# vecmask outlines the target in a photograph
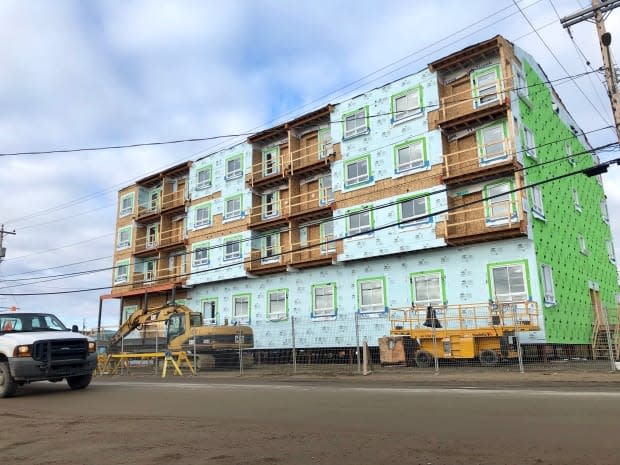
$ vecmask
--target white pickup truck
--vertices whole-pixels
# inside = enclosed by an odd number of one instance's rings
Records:
[[[48,381],[57,382],[65,379],[72,390],[86,388],[90,383],[97,361],[95,341],[77,332],[76,325],[70,331],[55,315],[43,313],[0,312],[0,398],[14,396],[18,386],[35,381]]]

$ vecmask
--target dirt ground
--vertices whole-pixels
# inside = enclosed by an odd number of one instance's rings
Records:
[[[98,377],[86,391],[70,392],[64,383],[37,383],[23,387],[15,398],[0,400],[0,464],[75,465],[124,464],[138,465],[191,464],[330,464],[347,465],[400,463],[415,464],[477,464],[502,465],[555,464],[617,464],[617,428],[620,415],[620,374],[526,374],[515,382],[515,374],[423,375],[405,377],[386,374],[367,377],[237,377],[215,373],[163,379],[136,373],[132,376]]]

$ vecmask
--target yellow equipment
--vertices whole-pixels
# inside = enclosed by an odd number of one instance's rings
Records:
[[[108,342],[111,352],[128,351],[140,352],[166,349],[173,352],[186,351],[192,360],[196,351],[196,367],[214,367],[218,365],[234,365],[239,363],[239,355],[243,350],[253,348],[253,332],[251,327],[242,325],[204,325],[202,314],[182,305],[172,305],[158,308],[140,309],[130,315]],[[252,355],[247,353],[242,355],[244,365],[251,365]],[[139,338],[126,338],[133,330],[138,330]]]
[[[539,330],[539,310],[536,302],[524,301],[515,302],[497,303],[491,302],[479,304],[451,305],[436,307],[417,307],[393,308],[389,310],[390,332],[391,337],[379,339],[381,364],[393,364],[413,361],[418,367],[430,367],[436,357],[440,359],[478,359],[483,366],[494,366],[501,360],[516,358],[519,332]]]

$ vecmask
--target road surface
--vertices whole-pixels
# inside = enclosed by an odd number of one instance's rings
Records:
[[[618,426],[620,422],[620,394],[614,391],[582,391],[555,389],[489,389],[360,385],[330,381],[285,383],[256,380],[232,382],[140,380],[115,378],[95,381],[86,391],[70,392],[64,383],[37,383],[22,388],[17,398],[0,399],[0,464],[70,465],[129,464],[133,465],[332,464],[345,465],[378,464],[478,464],[501,465],[554,464],[619,464]]]

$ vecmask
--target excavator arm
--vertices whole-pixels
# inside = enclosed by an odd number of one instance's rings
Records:
[[[167,321],[172,314],[192,312],[189,308],[180,305],[178,306],[169,306],[154,308],[140,309],[131,314],[119,328],[117,332],[109,339],[110,345],[114,345],[134,330],[142,325]]]

